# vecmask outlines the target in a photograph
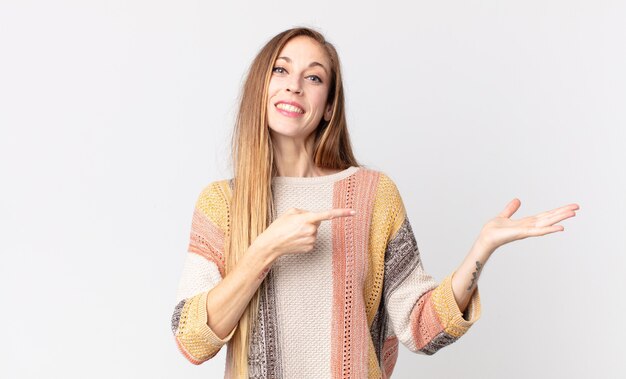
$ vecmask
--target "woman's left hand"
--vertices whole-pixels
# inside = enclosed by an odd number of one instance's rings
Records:
[[[512,220],[510,217],[519,209],[521,202],[519,199],[515,198],[494,218],[486,223],[481,230],[479,238],[483,244],[493,251],[504,244],[529,237],[540,236],[547,234],[564,230],[564,226],[554,224],[576,215],[575,211],[579,209],[578,205],[574,203],[551,210],[517,220]]]

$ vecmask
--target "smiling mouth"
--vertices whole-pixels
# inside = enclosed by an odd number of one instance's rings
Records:
[[[296,106],[289,104],[283,103],[279,103],[275,105],[277,109],[292,113],[302,114],[305,113],[304,110]]]

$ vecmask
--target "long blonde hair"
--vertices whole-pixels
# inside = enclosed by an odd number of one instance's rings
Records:
[[[297,36],[308,36],[317,41],[327,53],[331,64],[331,77],[327,103],[332,103],[332,115],[329,121],[322,119],[315,132],[314,141],[313,160],[317,167],[331,169],[343,169],[359,165],[353,155],[346,122],[343,86],[339,59],[336,49],[317,31],[304,27],[298,27],[280,32],[263,46],[251,64],[241,93],[239,110],[232,136],[232,162],[234,173],[234,185],[230,213],[230,235],[225,239],[226,273],[231,272],[255,238],[267,228],[274,218],[274,206],[270,180],[277,174],[267,117],[268,87],[274,63],[282,47],[291,39]],[[232,378],[248,378],[248,355],[252,332],[256,325],[260,296],[260,288],[253,296],[238,323],[238,329],[228,343],[227,364],[227,371]]]

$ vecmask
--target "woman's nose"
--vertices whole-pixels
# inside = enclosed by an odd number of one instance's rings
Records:
[[[287,91],[292,92],[297,94],[301,94],[302,93],[302,89],[300,84],[299,81],[295,80],[293,80],[288,84],[287,89]]]

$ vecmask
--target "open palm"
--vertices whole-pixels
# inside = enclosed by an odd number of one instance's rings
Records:
[[[484,225],[481,231],[481,237],[485,244],[493,249],[495,249],[507,243],[529,237],[540,236],[564,230],[563,225],[554,225],[561,221],[576,215],[575,211],[579,209],[578,205],[574,203],[557,208],[531,216],[525,217],[518,220],[514,220],[510,218],[519,208],[521,204],[520,200],[516,198],[507,204],[503,211]]]

